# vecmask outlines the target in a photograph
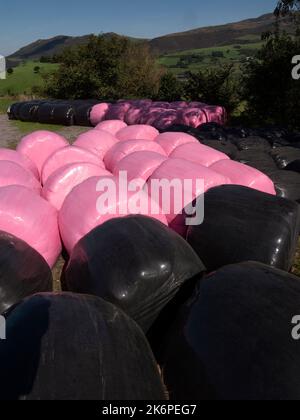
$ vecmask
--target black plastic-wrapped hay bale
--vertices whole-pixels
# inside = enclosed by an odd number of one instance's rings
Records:
[[[290,171],[296,172],[300,173],[300,159],[299,159],[297,160],[296,160],[292,162],[288,165],[287,166],[285,169],[285,170]]]
[[[300,173],[288,170],[278,170],[267,175],[274,181],[276,191],[278,196],[281,197],[296,201],[300,204]]]
[[[244,187],[229,185],[213,188],[205,194],[205,215],[203,225],[191,226],[188,231],[187,240],[199,256],[209,271],[212,271],[226,265],[247,261],[258,261],[287,271],[291,268],[298,241],[300,222],[299,206],[295,202]]]
[[[238,150],[236,146],[233,144],[229,142],[224,142],[213,140],[205,140],[200,138],[200,143],[219,151],[226,154],[228,156],[232,159],[235,159],[237,154],[238,154]]]
[[[255,136],[251,136],[246,138],[236,139],[235,143],[239,150],[244,151],[267,152],[271,151],[271,146],[268,141],[261,137]]]
[[[292,320],[299,313],[300,301],[300,278],[259,263],[248,262],[222,268],[199,282],[193,296],[180,312],[173,327],[166,336],[161,348],[164,378],[172,400],[300,400],[300,364],[299,341],[295,341],[292,336],[293,327]]]
[[[75,118],[74,115],[74,110],[71,104],[69,103],[62,103],[58,104],[55,104],[53,112],[53,123],[67,126],[71,126],[74,125]]]
[[[39,101],[34,101],[30,102],[25,102],[20,106],[19,111],[19,118],[21,121],[28,122],[36,122],[37,120],[37,114],[39,106],[41,106],[42,103]]]
[[[9,313],[6,320],[6,340],[0,340],[0,400],[165,400],[165,394],[159,371],[149,346],[142,332],[135,323],[116,307],[96,297],[67,294],[38,294],[25,300]]]
[[[124,218],[114,219],[95,229],[87,235],[78,243],[73,252],[62,278],[63,290],[79,293],[95,295],[107,300],[121,308],[139,324],[144,331],[148,331],[163,309],[174,297],[182,285],[197,275],[204,272],[205,268],[193,250],[184,239],[156,220],[142,216],[130,216]]]
[[[249,150],[244,150],[238,152],[235,157],[237,161],[245,164],[257,169],[266,174],[268,174],[277,170],[276,164],[274,160],[269,153],[265,152]]]
[[[4,312],[27,296],[40,292],[48,292],[52,291],[52,282],[53,282],[51,270],[46,262],[40,254],[23,241],[10,234],[0,231],[0,313]]]
[[[19,111],[21,107],[23,104],[23,102],[16,102],[18,103],[13,103],[13,104],[9,106],[7,111],[8,117],[11,120],[18,120],[20,118],[19,113]]]
[[[37,122],[41,123],[54,124],[54,111],[55,103],[53,102],[45,102],[38,107],[37,114]]]
[[[298,159],[300,159],[300,151],[298,148],[290,147],[281,147],[283,148],[278,148],[272,151],[271,154],[277,165],[279,169],[283,169],[292,162]]]

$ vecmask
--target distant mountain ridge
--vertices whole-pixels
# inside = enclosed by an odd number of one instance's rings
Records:
[[[260,16],[257,18],[249,19],[238,22],[230,23],[224,25],[205,27],[158,37],[151,40],[131,38],[136,41],[149,43],[152,50],[161,55],[175,52],[195,49],[215,47],[237,43],[243,43],[243,38],[246,44],[247,37],[259,36],[263,33],[271,30],[275,22],[275,16],[271,13]],[[88,39],[90,35],[75,37],[61,35],[50,39],[39,40],[22,48],[7,58],[9,64],[38,59],[42,56],[52,56],[61,52],[64,48],[87,43]],[[281,21],[284,28],[287,32],[292,31],[292,23],[287,17]],[[113,33],[109,33],[104,36],[111,36]]]

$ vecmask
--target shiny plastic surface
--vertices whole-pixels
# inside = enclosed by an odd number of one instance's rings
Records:
[[[166,133],[160,134],[156,139],[156,141],[164,150],[168,156],[171,155],[174,150],[178,147],[185,144],[192,143],[197,143],[198,145],[198,140],[194,137],[188,134],[179,132],[168,132]]]
[[[59,234],[56,209],[45,200],[30,189],[20,186],[0,187],[0,230],[10,233],[26,242],[40,254],[44,257],[50,267],[53,267],[61,251],[61,243]]]
[[[205,217],[202,225],[189,227],[187,239],[190,244],[197,253],[209,271],[214,270],[229,264],[247,261],[258,261],[288,271],[292,265],[298,241],[300,222],[299,206],[295,202],[243,187],[229,185],[212,189],[205,194]]]
[[[42,194],[43,197],[58,210],[60,210],[65,199],[75,186],[80,184],[91,177],[99,176],[112,176],[109,172],[97,165],[91,163],[81,162],[67,165],[60,168],[51,175],[49,177],[43,187]]]
[[[36,131],[22,138],[20,142],[17,147],[17,152],[21,153],[33,161],[37,167],[37,168],[41,175],[42,168],[46,160],[56,151],[61,148],[70,145],[65,138],[53,132],[49,131]]]
[[[247,400],[255,401],[300,400],[300,365],[299,342],[293,339],[292,332],[296,325],[291,322],[299,312],[300,290],[300,281],[298,277],[262,264],[250,262],[240,264],[227,266],[200,281],[192,297],[178,315],[173,327],[166,336],[161,348],[164,377],[172,401],[197,401],[214,400],[243,401]]]
[[[74,146],[80,147],[93,153],[100,159],[103,160],[105,155],[110,148],[115,145],[119,141],[113,135],[103,130],[98,130],[94,129],[86,132],[80,135],[76,140],[73,145]]]
[[[34,191],[39,195],[41,194],[41,186],[39,182],[33,174],[32,172],[16,163],[11,161],[6,161],[2,160],[4,161],[0,161],[0,188],[5,186],[18,185],[26,187]]]
[[[71,294],[38,294],[25,300],[8,315],[6,325],[8,340],[0,340],[0,367],[1,373],[0,400],[69,400],[76,401],[91,400],[95,401],[108,400],[165,400],[164,389],[157,365],[149,346],[142,332],[135,323],[116,307],[98,298]]]
[[[133,126],[126,127],[120,130],[116,135],[116,136],[120,141],[135,140],[149,140],[154,141],[159,134],[159,131],[155,129],[155,128],[148,125],[131,125]]]
[[[138,323],[144,331],[148,330],[163,309],[186,281],[205,271],[204,266],[187,242],[164,225],[153,219],[141,216],[130,216],[120,219],[114,219],[95,229],[83,238],[74,249],[63,277],[63,287],[68,291],[99,296],[118,306]]]
[[[12,235],[0,230],[0,314],[6,311],[24,298],[33,294],[40,292],[48,292],[52,291],[52,273],[46,261],[32,248],[26,243]]]
[[[39,172],[36,166],[30,159],[14,150],[9,149],[5,148],[0,148],[0,161],[4,160],[7,161],[11,161],[16,163],[32,172],[35,177],[39,180],[40,178]]]
[[[43,167],[42,172],[42,182],[44,185],[47,180],[55,171],[68,164],[78,163],[83,162],[90,163],[104,168],[104,163],[102,159],[98,156],[90,151],[77,146],[68,146],[64,148],[57,151],[48,158]]]

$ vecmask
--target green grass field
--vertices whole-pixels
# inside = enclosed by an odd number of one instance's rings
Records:
[[[30,61],[17,67],[13,69],[13,74],[7,74],[7,78],[4,80],[0,80],[0,96],[4,97],[6,96],[29,95],[32,93],[32,88],[42,86],[43,82],[43,74],[48,73],[56,69],[58,65],[49,63],[42,63]],[[39,73],[34,73],[34,67],[40,67]]]
[[[181,52],[166,55],[159,58],[159,63],[174,73],[179,74],[189,71],[195,71],[227,64],[234,64],[238,69],[242,62],[247,60],[247,57],[254,56],[262,45],[262,42],[258,40],[256,36],[253,36],[250,41],[249,37],[245,38],[242,37],[238,39],[243,42],[233,45],[229,45],[218,47],[189,50]],[[251,41],[256,41],[258,42],[249,42]]]

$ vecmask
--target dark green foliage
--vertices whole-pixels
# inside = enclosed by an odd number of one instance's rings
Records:
[[[276,33],[269,37],[265,44],[259,52],[257,58],[249,62],[245,67],[243,75],[243,80],[244,90],[243,95],[247,103],[246,113],[258,124],[274,124],[288,126],[294,128],[300,128],[299,114],[300,108],[300,80],[293,80],[292,73],[293,66],[292,61],[293,57],[300,54],[300,37],[291,37],[290,35]]]
[[[185,84],[185,95],[188,100],[204,102],[212,105],[221,104],[230,112],[234,111],[239,101],[237,95],[239,90],[237,84],[237,79],[232,66],[226,66],[220,69],[212,69],[196,72],[198,73],[187,73],[187,80]]]
[[[162,101],[167,101],[171,102],[175,101],[180,100],[183,94],[183,83],[180,81],[178,79],[175,75],[169,72],[168,72],[162,76],[160,82],[160,87],[158,95],[158,99]]]

